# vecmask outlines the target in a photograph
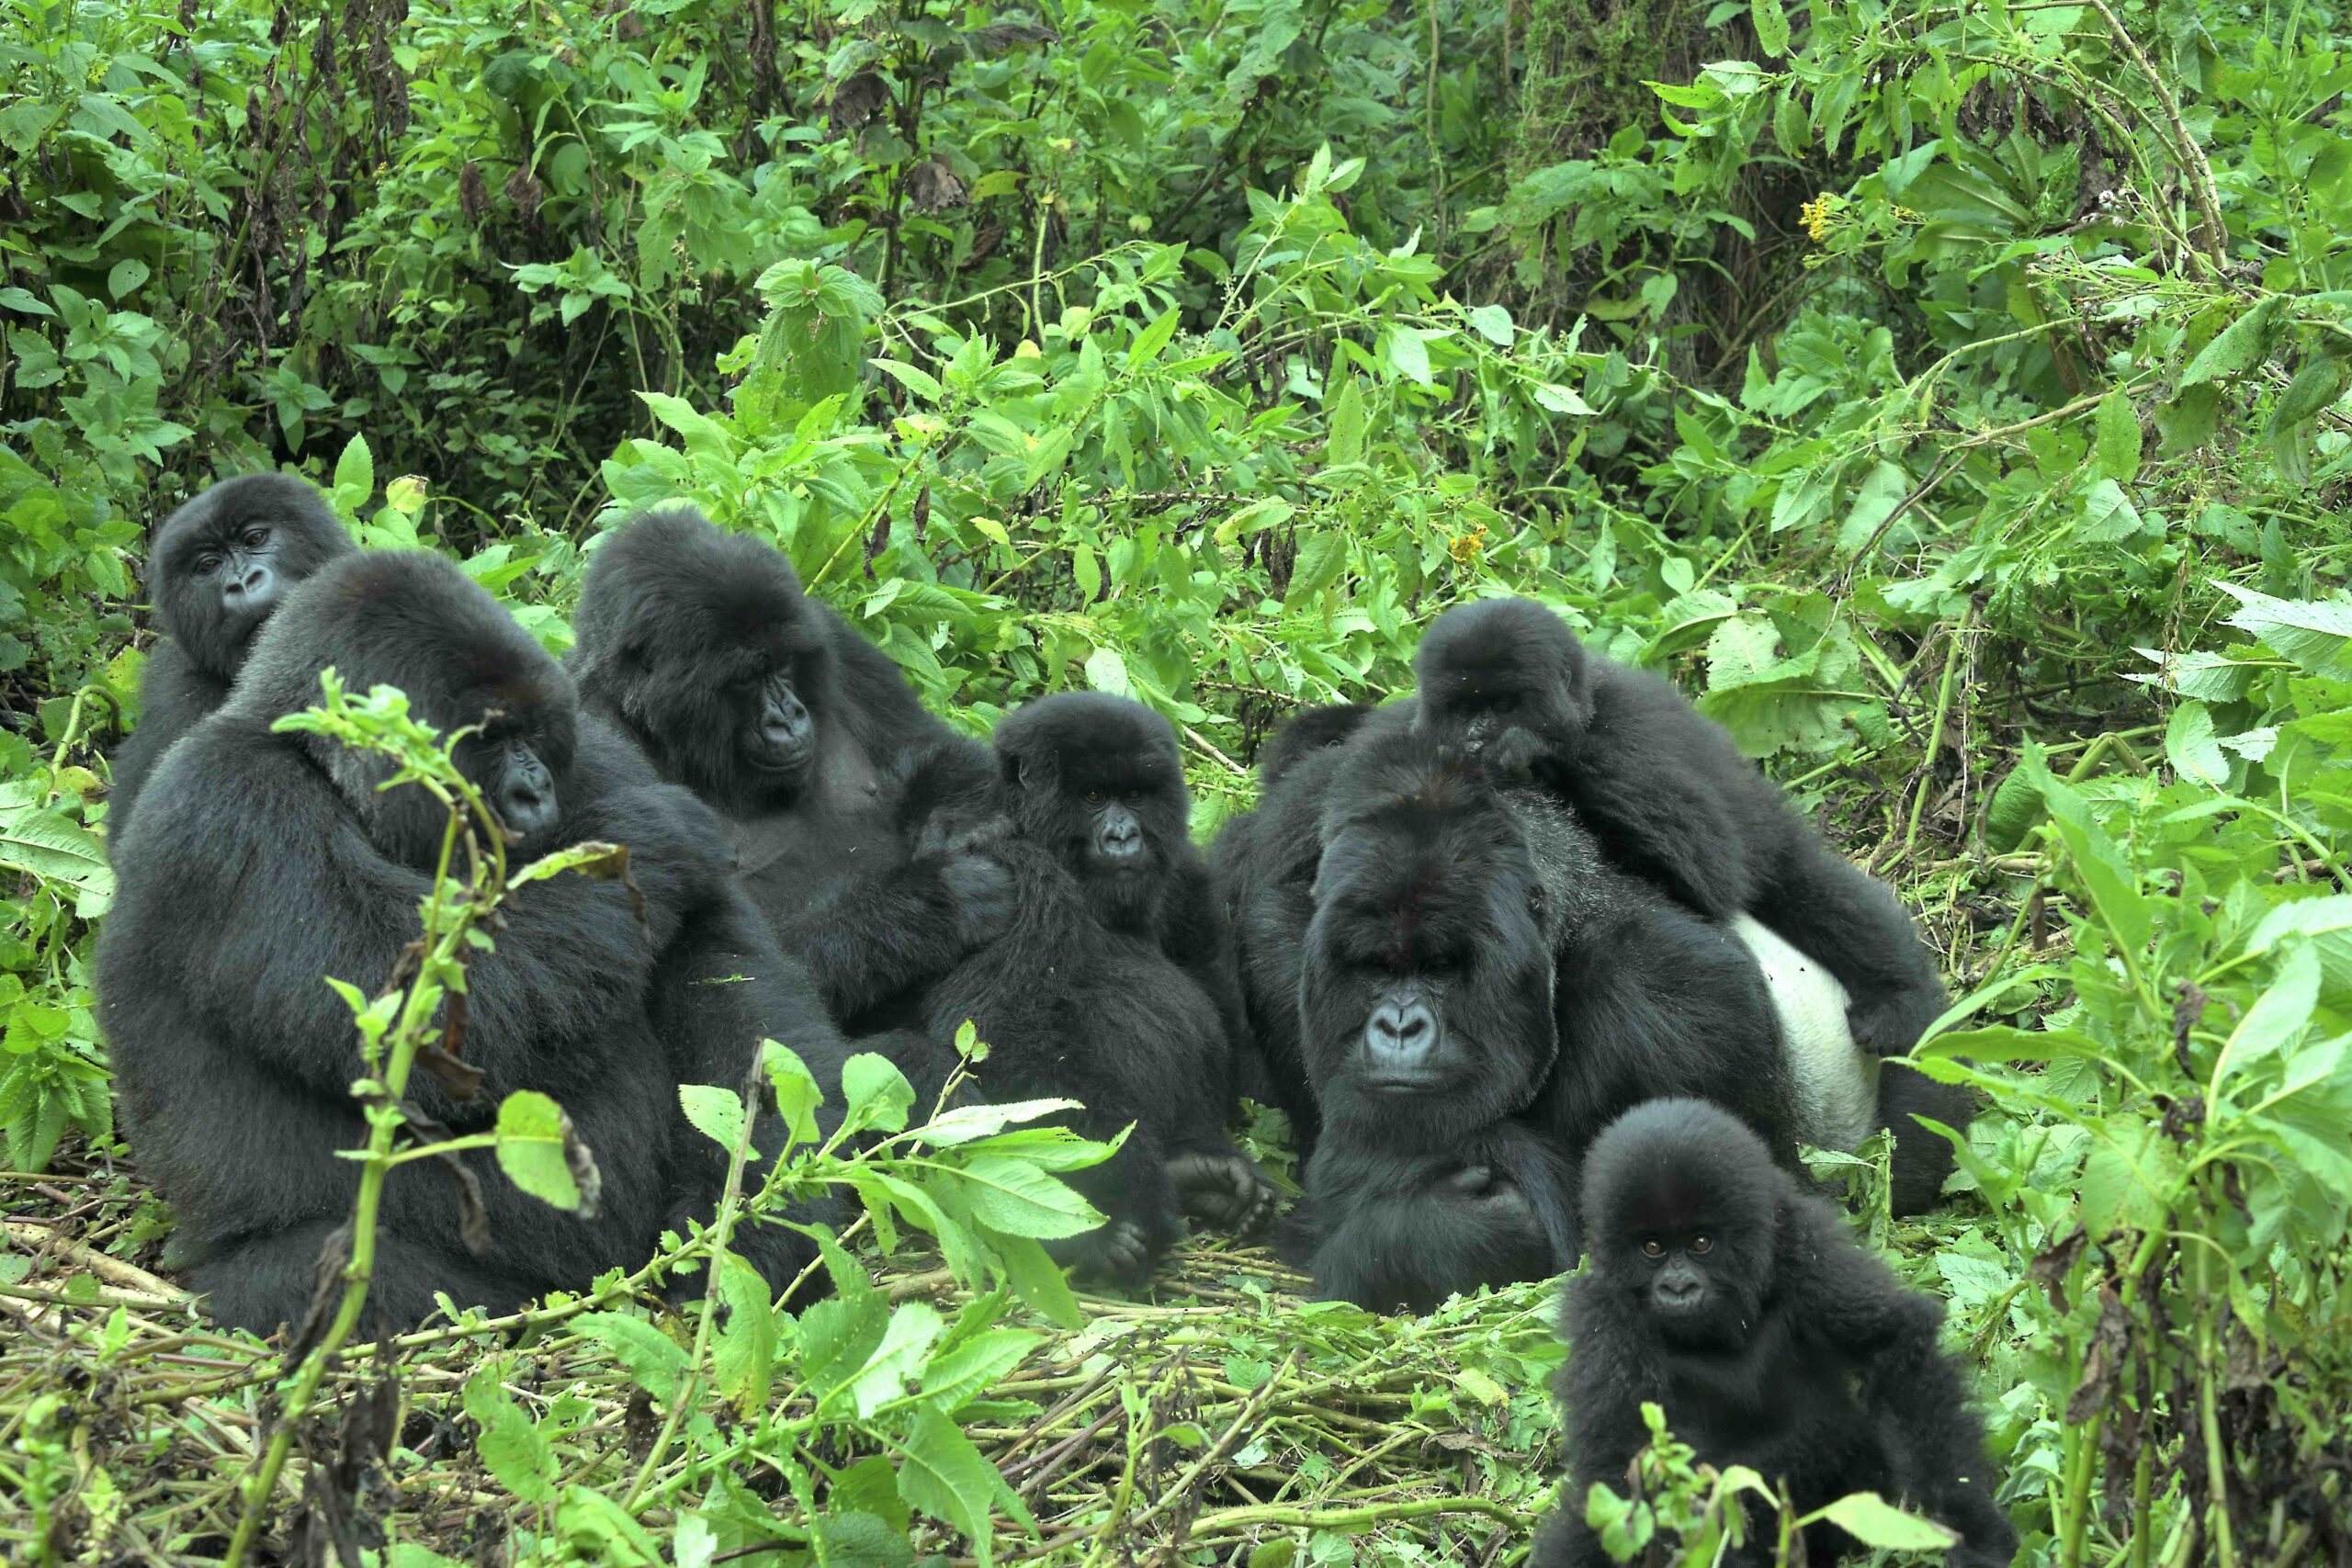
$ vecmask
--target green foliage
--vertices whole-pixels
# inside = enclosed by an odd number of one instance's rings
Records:
[[[331,7],[0,5],[0,1119],[8,1167],[105,1187],[114,1261],[141,1257],[164,1224],[104,1162],[116,1151],[85,959],[107,901],[104,753],[136,718],[142,530],[217,472],[285,462],[317,478],[363,544],[447,550],[560,651],[585,549],[629,509],[684,498],[774,542],[944,711],[977,731],[1028,695],[1078,684],[1135,694],[1181,724],[1204,835],[1250,798],[1246,768],[1270,724],[1297,704],[1399,690],[1421,626],[1464,595],[1532,592],[1615,658],[1666,671],[1915,904],[1970,1005],[1925,1059],[1989,1094],[1950,1213],[1921,1226],[1868,1220],[1976,1357],[2027,1562],[2293,1560],[2345,1506],[2347,1029],[2352,611],[2344,596],[2352,337],[2345,17],[2335,5],[1620,6],[1074,1],[1047,13],[945,6],[358,0]],[[493,1351],[469,1323],[402,1348],[455,1369],[412,1397],[472,1420],[480,1467],[407,1455],[392,1562],[471,1554],[470,1525],[416,1499],[478,1495],[535,1560],[903,1562],[918,1549],[1077,1562],[1159,1550],[1281,1562],[1449,1561],[1524,1529],[1547,1485],[1551,1337],[1533,1288],[1400,1324],[1297,1303],[1260,1261],[1196,1253],[1182,1280],[1214,1312],[1078,1297],[1037,1245],[1093,1217],[1057,1179],[1102,1153],[1023,1123],[1045,1106],[933,1115],[879,1063],[844,1086],[861,1150],[815,1136],[815,1087],[784,1042],[766,1059],[786,1173],[696,1225],[650,1273],[547,1305]],[[235,1499],[165,1487],[22,1362],[1,1472],[34,1554],[229,1538]],[[75,1325],[54,1348],[186,1411],[285,1372],[259,1359],[187,1394],[85,1270],[53,1290],[21,1249],[0,1278]],[[795,1314],[761,1300],[727,1238],[820,1186],[854,1196],[859,1233],[828,1240],[833,1299]],[[1750,1478],[1696,1473],[1668,1443],[1612,1520],[1628,1547],[1703,1549]],[[499,1156],[553,1196],[588,1198],[558,1118],[514,1103]],[[694,1087],[681,1113],[748,1158],[738,1086]],[[706,1270],[721,1310],[666,1313],[644,1289]],[[1905,1529],[1851,1501],[1856,1533]],[[1251,1137],[1283,1168],[1279,1117]]]

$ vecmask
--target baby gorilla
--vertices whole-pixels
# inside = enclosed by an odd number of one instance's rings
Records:
[[[158,529],[149,558],[150,597],[162,637],[149,653],[141,680],[141,722],[112,759],[108,833],[119,845],[137,797],[157,761],[180,735],[222,705],[257,633],[293,587],[356,547],[313,486],[291,475],[264,472],[218,482],[175,511]]]
[[[1893,891],[1834,852],[1770,780],[1665,679],[1591,656],[1555,613],[1527,599],[1490,599],[1455,606],[1430,626],[1416,658],[1418,696],[1402,707],[1419,732],[1469,751],[1500,776],[1530,779],[1573,807],[1616,863],[1655,882],[1697,912],[1722,922],[1747,914],[1825,967],[1846,990],[1851,1039],[1874,1055],[1908,1053],[1948,1003],[1931,955]],[[1901,1151],[1895,1182],[1898,1213],[1932,1207],[1953,1164],[1949,1145],[1912,1122],[1913,1111],[1963,1127],[1973,1109],[1967,1093],[1898,1066],[1886,1073],[1879,1090]]]
[[[1699,1100],[1666,1098],[1630,1110],[1592,1144],[1582,1186],[1591,1266],[1567,1288],[1566,1322],[1572,1347],[1560,1385],[1568,1434],[1568,1477],[1561,1505],[1531,1557],[1535,1568],[1601,1568],[1611,1561],[1584,1515],[1592,1484],[1618,1485],[1648,1437],[1639,1406],[1657,1402],[1674,1433],[1712,1466],[1746,1465],[1787,1491],[1800,1513],[1865,1489],[1905,1503],[1961,1534],[1950,1559],[1966,1568],[2002,1568],[2016,1551],[2015,1531],[1995,1503],[1982,1425],[1967,1406],[1960,1366],[1938,1348],[1942,1303],[1910,1291],[1852,1238],[1833,1204],[1804,1192],[1738,1120]],[[1859,1545],[1826,1521],[1804,1532],[1807,1559],[1825,1563]],[[1770,1562],[1751,1533],[1740,1562]]]
[[[1235,1105],[1230,1015],[1207,987],[1230,978],[1225,931],[1185,828],[1190,809],[1174,739],[1166,722],[1139,705],[1096,694],[1042,698],[1009,716],[996,732],[996,778],[942,782],[969,759],[945,750],[920,769],[906,796],[919,850],[942,852],[977,840],[1011,869],[1015,885],[1013,929],[950,974],[936,990],[932,1027],[944,1035],[968,1017],[992,1050],[979,1076],[990,1098],[1069,1097],[1087,1107],[1076,1122],[1089,1136],[1106,1137],[1134,1122],[1128,1144],[1108,1166],[1076,1174],[1075,1182],[1109,1217],[1107,1224],[1057,1250],[1081,1272],[1138,1283],[1180,1234],[1183,1215],[1247,1234],[1270,1217],[1273,1195],[1260,1170],[1234,1147],[1226,1125]],[[1004,817],[993,838],[973,823],[993,812]]]

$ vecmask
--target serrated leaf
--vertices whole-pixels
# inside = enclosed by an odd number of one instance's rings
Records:
[[[1334,529],[1302,529],[1290,581],[1284,594],[1285,609],[1304,606],[1338,578],[1348,560],[1347,537],[1343,530]]]
[[[2098,469],[2109,479],[2126,484],[2137,476],[2142,462],[2143,433],[2135,409],[2122,389],[2109,391],[2098,406],[2096,421],[2096,446]]]
[[[2307,673],[2341,677],[2348,671],[2345,656],[2347,642],[2352,642],[2352,600],[2335,598],[2324,601],[2287,601],[2225,581],[2216,581],[2215,586],[2239,601],[2239,608],[2226,618],[2226,624],[2242,629],[2302,667]]]
[[[731,1253],[720,1253],[712,1272],[714,1292],[727,1310],[712,1343],[712,1372],[718,1391],[747,1416],[765,1408],[779,1342],[773,1298],[764,1279],[748,1262]]]
[[[937,1354],[923,1370],[922,1385],[925,1401],[952,1415],[1016,1367],[1045,1340],[1043,1336],[1017,1329],[990,1329]]]
[[[1490,342],[1499,347],[1509,348],[1516,336],[1516,329],[1509,311],[1499,305],[1488,304],[1474,308],[1465,312],[1465,318],[1471,326]]]
[[[2229,764],[2218,742],[2211,710],[2201,702],[2187,702],[2177,708],[2167,727],[2165,740],[2166,756],[2177,773],[2222,791],[2228,788]]]
[[[2279,964],[2272,984],[2262,992],[2232,1033],[2224,1048],[2224,1058],[2230,1066],[2240,1071],[2290,1048],[2310,1026],[2318,1001],[2321,968],[2319,955],[2308,942],[2292,948]]]
[[[781,1141],[786,1147],[819,1141],[820,1134],[815,1112],[823,1101],[822,1089],[801,1057],[790,1048],[772,1041],[764,1043],[763,1064],[775,1094],[785,1132]]]
[[[2274,434],[2314,419],[2340,399],[2347,385],[2347,361],[2333,353],[2321,353],[2309,357],[2275,404],[2271,427]]]
[[[958,1106],[935,1118],[916,1133],[917,1140],[934,1147],[955,1146],[997,1134],[1013,1123],[1030,1121],[1078,1106],[1077,1100],[1055,1099]]]
[[[511,1395],[500,1385],[494,1365],[486,1367],[469,1381],[462,1398],[466,1412],[477,1424],[476,1452],[501,1487],[525,1503],[546,1506],[555,1501],[557,1468],[552,1448]]]
[[[337,460],[332,486],[337,506],[350,515],[356,515],[358,509],[374,494],[375,483],[372,452],[363,434],[354,433]]]
[[[1388,365],[1402,376],[1421,386],[1432,386],[1433,382],[1426,342],[1417,330],[1401,325],[1393,325],[1388,332],[1385,357]]]
[[[1172,339],[1179,321],[1179,308],[1171,307],[1139,333],[1128,354],[1128,370],[1131,375],[1150,366]]]
[[[2085,497],[2079,538],[2090,543],[2117,542],[2138,533],[2143,521],[2127,494],[2113,478],[2101,478],[2089,489]]]
[[[1031,1163],[991,1153],[979,1153],[957,1175],[975,1215],[993,1229],[1015,1235],[1049,1238],[1078,1235],[1099,1226],[1104,1219],[1081,1195]]]
[[[2276,340],[2286,296],[2275,294],[2265,297],[2251,310],[2233,322],[2198,353],[2182,373],[2178,386],[2183,389],[2242,376],[2267,358]]]
[[[645,1392],[666,1403],[675,1396],[680,1380],[690,1364],[686,1351],[646,1321],[616,1313],[589,1313],[575,1320],[576,1330],[603,1344]]]
[[[1366,416],[1359,380],[1352,372],[1345,374],[1339,393],[1332,402],[1326,445],[1326,463],[1330,467],[1351,467],[1363,461]]]
[[[687,1084],[679,1086],[678,1096],[683,1111],[691,1124],[730,1154],[745,1132],[745,1111],[740,1096],[730,1089],[710,1086]]]
[[[944,393],[940,382],[926,372],[910,364],[878,356],[868,361],[873,367],[888,375],[928,403],[935,405],[943,400]]]
[[[1759,47],[1769,57],[1782,57],[1788,53],[1791,36],[1791,27],[1781,0],[1751,0],[1750,16]]]
[[[947,1415],[932,1405],[919,1408],[907,1431],[899,1469],[899,1489],[908,1504],[965,1535],[982,1568],[992,1563],[992,1531],[989,1522],[992,1507],[1004,1484],[1000,1474]]]
[[[1114,649],[1099,648],[1089,656],[1084,666],[1090,689],[1123,696],[1132,695],[1132,687],[1125,662],[1122,655]]]
[[[915,1092],[900,1069],[887,1057],[876,1053],[861,1052],[849,1056],[841,1070],[846,1121],[861,1129],[876,1128],[892,1134],[905,1129]]]

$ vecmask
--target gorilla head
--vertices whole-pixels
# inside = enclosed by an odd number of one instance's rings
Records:
[[[1478,768],[1402,730],[1362,737],[1334,777],[1322,820],[1323,847],[1306,938],[1300,998],[1304,1052],[1329,1124],[1410,1128],[1419,1141],[1451,1139],[1526,1107],[1546,1078],[1560,1045],[1554,1004],[1555,911],[1552,886],[1526,826]]]
[[[1460,748],[1502,775],[1523,773],[1537,757],[1568,755],[1593,717],[1592,673],[1583,647],[1555,613],[1528,599],[1488,599],[1455,606],[1430,626],[1416,655],[1418,709],[1415,726],[1428,738]]]
[[[491,805],[518,849],[532,851],[557,842],[575,748],[576,701],[571,679],[493,599],[451,563],[424,552],[354,553],[330,565],[293,594],[264,632],[226,712],[271,719],[317,704],[321,671],[333,667],[353,693],[389,683],[410,694],[413,716],[446,734],[466,725],[481,727],[456,749],[457,762]],[[446,810],[425,789],[380,789],[392,773],[389,761],[323,737],[303,736],[302,740],[387,858],[424,869],[434,865],[447,824]]]
[[[212,486],[172,513],[158,529],[150,555],[150,593],[163,631],[178,644],[198,668],[225,680],[239,671],[254,635],[290,590],[331,560],[354,553],[356,548],[311,483],[288,474],[265,473],[234,478]]]
[[[1188,848],[1189,800],[1174,731],[1166,719],[1138,703],[1100,693],[1071,691],[1026,703],[999,725],[993,740],[1014,795],[1015,822],[1022,837],[1052,849],[1080,884],[1097,918],[1111,929],[1137,931],[1154,924],[1180,857]]]
[[[725,811],[743,816],[793,806],[813,778],[826,724],[833,718],[834,656],[825,622],[805,606],[798,578],[783,554],[756,539],[722,531],[695,511],[683,509],[643,515],[606,540],[590,565],[576,621],[582,694],[622,720],[663,773]]]
[[[1761,1138],[1741,1119],[1703,1100],[1676,1098],[1647,1100],[1619,1117],[1592,1145],[1587,1156],[1583,1191],[1586,1240],[1595,1258],[1595,1279],[1606,1281],[1622,1323],[1648,1325],[1659,1342],[1685,1350],[1738,1350],[1760,1320],[1779,1247],[1779,1197],[1789,1185]]]

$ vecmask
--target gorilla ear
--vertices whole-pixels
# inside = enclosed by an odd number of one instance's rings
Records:
[[[999,754],[1003,782],[1013,788],[1025,791],[1029,784],[1031,768],[1028,758],[1018,753],[1003,752]]]
[[[1549,889],[1540,881],[1530,884],[1527,892],[1527,902],[1530,914],[1539,927],[1545,924],[1550,906]]]

